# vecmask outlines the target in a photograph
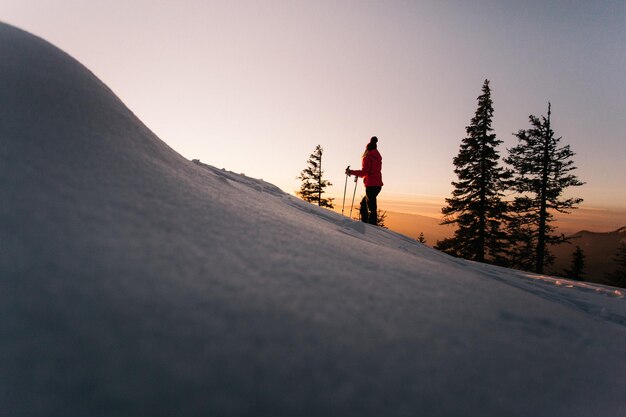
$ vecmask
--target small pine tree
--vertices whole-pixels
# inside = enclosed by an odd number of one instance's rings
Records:
[[[455,224],[457,228],[453,237],[438,242],[436,248],[453,255],[481,262],[503,263],[507,241],[504,229],[507,211],[507,204],[503,199],[509,172],[499,165],[500,157],[496,147],[503,142],[498,140],[492,130],[493,107],[489,82],[485,80],[482,89],[482,94],[478,98],[478,107],[470,125],[466,129],[467,135],[462,141],[459,153],[453,160],[458,181],[451,183],[454,187],[451,198],[446,199],[447,206],[442,209],[443,219],[442,224]]]
[[[317,145],[314,152],[310,156],[307,162],[308,166],[300,174],[297,178],[303,181],[300,190],[296,193],[304,200],[313,203],[315,203],[322,207],[333,208],[333,198],[323,198],[322,195],[325,188],[332,185],[328,180],[323,179],[322,161],[323,149],[320,145]]]
[[[571,269],[564,271],[566,277],[571,279],[583,281],[585,262],[585,258],[584,251],[577,245],[576,248],[572,255],[572,260]]]
[[[521,130],[514,135],[520,140],[517,146],[509,150],[509,156],[504,161],[512,166],[514,175],[510,188],[517,194],[512,205],[512,212],[516,214],[510,219],[508,232],[512,245],[510,256],[514,267],[543,273],[545,266],[551,264],[554,258],[547,249],[549,244],[560,244],[568,240],[563,234],[557,235],[551,233],[556,229],[550,224],[553,220],[552,212],[569,213],[567,209],[575,209],[577,204],[582,203],[582,198],[561,198],[564,190],[571,187],[584,185],[570,172],[576,169],[571,158],[575,155],[568,145],[559,148],[560,137],[555,137],[551,124],[551,107],[548,103],[548,116],[539,118],[532,115],[529,117],[532,128],[525,130]]]
[[[421,243],[424,244],[426,244],[426,241],[425,236],[423,232],[420,232],[420,233],[417,240]]]
[[[385,220],[387,216],[387,211],[383,211],[380,209],[378,209],[377,212],[377,226],[383,228],[388,229],[388,228],[385,224]]]
[[[606,279],[609,284],[615,286],[626,288],[626,241],[622,241],[620,245],[617,250],[613,259],[617,266],[615,270],[611,272],[606,274]]]

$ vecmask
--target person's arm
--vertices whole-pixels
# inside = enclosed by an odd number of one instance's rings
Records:
[[[350,170],[350,175],[355,175],[359,177],[364,177],[368,175],[371,167],[371,163],[370,159],[367,155],[364,159],[363,157],[362,166],[362,170]]]

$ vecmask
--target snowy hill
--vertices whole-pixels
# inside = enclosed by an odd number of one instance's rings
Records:
[[[626,416],[626,299],[617,289],[530,275],[451,258],[396,233],[362,224],[295,199],[268,183],[183,159],[153,134],[87,69],[45,41],[0,23],[0,409],[7,416],[410,416]]]

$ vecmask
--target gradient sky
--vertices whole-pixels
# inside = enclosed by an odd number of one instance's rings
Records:
[[[297,177],[317,144],[323,145],[325,176],[335,184],[330,191],[341,205],[346,165],[358,166],[363,148],[373,134],[378,136],[385,184],[380,200],[402,202],[408,211],[427,213],[427,207],[439,209],[450,192],[454,177],[452,163],[476,107],[484,78],[491,80],[495,132],[504,142],[500,154],[517,143],[512,133],[529,126],[527,116],[545,114],[551,100],[553,128],[576,153],[577,175],[587,184],[574,192],[585,199],[582,207],[626,209],[626,1],[219,1],[164,1],[0,0],[0,19],[47,39],[79,60],[107,84],[147,126],[183,156],[274,183],[290,193],[299,188]]]

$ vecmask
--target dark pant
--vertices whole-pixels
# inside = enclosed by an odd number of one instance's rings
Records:
[[[369,223],[375,225],[377,224],[377,204],[376,197],[380,192],[382,188],[381,186],[373,186],[369,187],[366,187],[366,195],[368,211],[369,211],[368,220]]]

